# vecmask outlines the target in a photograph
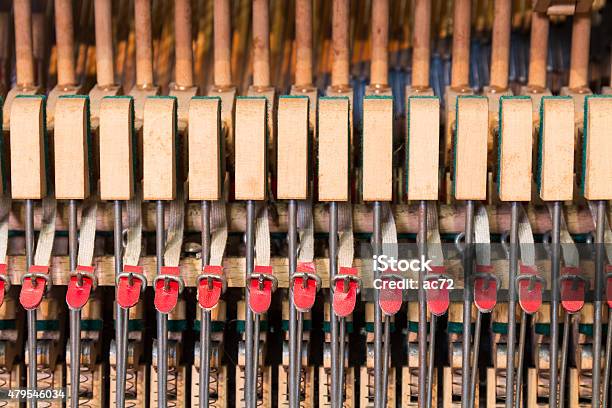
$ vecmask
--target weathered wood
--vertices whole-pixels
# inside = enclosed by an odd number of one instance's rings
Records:
[[[439,231],[444,234],[456,234],[464,231],[464,205],[440,205],[439,210]],[[592,232],[594,228],[592,217],[587,206],[567,205],[564,210],[570,234],[584,234]],[[414,234],[418,232],[418,205],[402,205],[392,205],[398,233],[405,234]],[[491,232],[496,234],[510,231],[510,205],[500,205],[487,207]],[[542,234],[550,231],[552,227],[549,211],[543,206],[525,206],[534,234]],[[360,204],[353,204],[353,228],[356,233],[372,233],[372,206]],[[241,203],[228,204],[228,227],[231,232],[245,232],[246,222],[246,212],[245,205]],[[270,231],[274,233],[287,232],[288,222],[287,204],[280,202],[275,203],[276,216],[270,218]],[[113,231],[113,211],[112,204],[102,202],[98,207],[97,231]],[[200,203],[190,203],[186,209],[185,220],[185,229],[189,232],[199,232],[201,227]],[[328,206],[320,203],[314,205],[313,210],[315,233],[326,233],[329,227]],[[13,202],[9,222],[10,230],[24,231],[24,205],[20,202]],[[155,231],[155,203],[143,203],[143,231],[148,232]],[[67,207],[58,202],[58,215],[56,225],[57,231],[66,231],[68,216]],[[40,228],[41,217],[40,208],[35,208],[34,216],[36,229]],[[123,222],[127,226],[127,215],[124,211]],[[608,215],[612,217],[612,212]]]

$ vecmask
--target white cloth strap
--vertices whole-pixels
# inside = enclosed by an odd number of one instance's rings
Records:
[[[258,206],[257,211],[255,231],[255,265],[260,266],[270,266],[270,236],[268,215],[267,202],[263,202]]]
[[[222,264],[228,235],[228,231],[226,213],[226,202],[222,200],[211,202],[210,222],[211,228],[211,244],[209,261],[209,265],[216,266],[221,266]]]
[[[561,209],[560,236],[561,252],[563,257],[564,265],[570,267],[579,267],[579,253],[574,241],[571,235],[568,230],[565,217],[564,210],[563,212],[563,205]],[[553,215],[554,207],[553,203],[547,203],[547,207],[552,219]]]
[[[479,265],[487,266],[491,265],[491,251],[490,228],[488,214],[486,208],[482,203],[477,203],[476,213],[474,219],[474,235],[476,262]]]
[[[535,266],[535,247],[532,229],[526,212],[522,204],[519,204],[518,236],[520,248],[520,258],[523,265],[530,266]]]
[[[97,196],[93,195],[83,202],[82,209],[81,222],[79,232],[79,240],[77,262],[78,265],[88,266],[92,266],[95,244],[97,208]]]
[[[432,260],[431,264],[435,266],[444,266],[444,258],[438,223],[438,215],[437,202],[433,201],[427,201],[427,246],[428,258]]]
[[[391,206],[389,203],[382,203],[382,233],[383,253],[388,256],[393,258],[398,259],[398,251],[397,242],[398,242],[396,226]]]
[[[298,201],[297,208],[297,219],[299,238],[298,263],[311,263],[314,259],[314,224],[312,210],[312,201],[310,199]]]
[[[43,218],[36,248],[34,260],[34,265],[49,266],[55,237],[56,209],[56,202],[55,197],[51,192],[42,201]]]
[[[350,203],[344,202],[338,204],[338,234],[339,238],[338,255],[338,267],[347,267],[349,268],[353,266],[354,254],[353,220],[352,219],[352,207]]]
[[[126,203],[128,220],[127,231],[127,245],[126,245],[123,257],[123,265],[127,265],[134,266],[138,265],[142,248],[142,193],[138,187],[134,192],[133,197]]]
[[[11,208],[11,198],[9,194],[5,193],[6,194],[0,198],[0,264],[7,264],[8,235],[9,237],[9,216]]]
[[[182,253],[182,248],[184,228],[184,215],[185,205],[183,189],[179,186],[177,186],[177,195],[175,199],[170,202],[169,220],[164,255],[164,265],[174,267],[179,266],[181,251]]]

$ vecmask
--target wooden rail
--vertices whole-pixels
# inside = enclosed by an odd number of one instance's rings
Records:
[[[565,214],[569,232],[573,234],[586,234],[594,230],[591,214],[587,206],[574,204],[565,206]],[[439,225],[441,234],[455,234],[464,231],[464,209],[462,205],[439,205]],[[398,233],[407,234],[418,233],[418,209],[417,205],[400,204],[392,206]],[[508,231],[510,227],[510,205],[505,205],[487,206],[491,233],[497,234]],[[541,234],[550,231],[552,226],[548,210],[543,205],[533,206],[525,206],[534,234]],[[353,204],[353,212],[354,232],[359,233],[372,233],[372,207],[364,204]],[[230,203],[228,207],[228,224],[230,232],[244,232],[246,224],[246,209],[244,203]],[[286,232],[288,224],[287,205],[279,202],[274,204],[270,216],[270,229],[272,233]],[[97,227],[98,231],[113,231],[113,215],[111,203],[101,203],[98,208],[98,216]],[[316,233],[324,233],[328,231],[329,219],[326,204],[314,204],[314,225]],[[185,219],[185,230],[195,232],[200,231],[200,203],[189,203]],[[9,229],[17,231],[23,231],[25,211],[23,202],[14,202],[10,217]],[[143,209],[143,231],[155,231],[155,203],[145,203]],[[58,214],[56,227],[57,231],[66,231],[68,227],[68,216],[66,203],[59,202],[58,207]],[[40,208],[35,208],[35,230],[40,228],[41,215]],[[127,226],[127,215],[124,211],[123,222]]]

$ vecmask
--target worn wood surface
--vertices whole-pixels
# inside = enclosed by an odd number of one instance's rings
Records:
[[[464,205],[439,205],[439,226],[441,234],[455,234],[463,231],[465,226]],[[564,210],[569,231],[573,234],[585,234],[595,230],[590,210],[584,205],[567,205]],[[418,232],[418,205],[392,205],[392,208],[398,233],[408,233],[413,234]],[[487,206],[491,233],[503,233],[510,229],[510,204],[495,206]],[[541,234],[550,231],[552,227],[550,214],[544,205],[537,206],[525,206],[534,234]],[[356,233],[372,233],[372,205],[353,204],[353,228]],[[246,227],[246,209],[243,203],[227,204],[228,227],[231,232],[244,232]],[[270,212],[270,232],[287,232],[288,221],[287,204],[278,201],[274,206],[275,211]],[[97,219],[97,231],[113,231],[113,203],[103,202],[98,206]],[[185,231],[201,231],[200,203],[189,203],[185,215]],[[329,223],[328,207],[324,204],[315,204],[313,210],[315,232],[324,233],[328,231]],[[8,226],[12,230],[23,231],[25,211],[23,202],[14,200]],[[155,203],[143,203],[143,231],[148,232],[155,231]],[[58,215],[56,223],[56,231],[67,231],[68,207],[58,202]],[[39,206],[35,206],[34,213],[35,228],[40,229],[41,215]],[[123,225],[127,225],[127,213],[123,208]]]

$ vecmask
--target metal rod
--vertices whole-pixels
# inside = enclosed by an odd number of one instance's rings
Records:
[[[258,399],[259,393],[259,370],[260,334],[260,314],[254,314],[254,331],[253,358],[253,368],[254,374],[251,380],[252,384],[251,385],[254,393],[254,397],[252,400],[252,408],[255,408]]]
[[[472,285],[471,278],[472,274],[473,258],[474,222],[474,201],[467,199],[466,204],[465,229],[465,244],[463,264],[464,268],[463,315],[463,337],[462,360],[462,407],[465,408],[469,407],[471,399],[470,388],[471,344],[471,329]]]
[[[383,382],[382,387],[383,391],[382,402],[382,406],[385,407],[387,406],[387,398],[388,378],[388,374],[390,362],[390,354],[389,349],[391,344],[390,331],[391,322],[390,320],[390,316],[385,316],[384,321],[384,342],[383,357],[382,380]]]
[[[211,330],[211,312],[208,310],[201,310],[200,353],[200,361],[199,384],[199,394],[200,396],[199,407],[209,407],[209,393],[210,371],[210,358],[211,338],[210,334]]]
[[[551,290],[552,294],[551,305],[551,340],[550,350],[551,354],[550,371],[550,386],[549,390],[550,394],[549,405],[552,408],[558,408],[558,368],[559,346],[559,282],[561,259],[560,237],[561,213],[561,202],[557,201],[553,205],[553,215],[552,224],[553,222],[551,241],[551,279],[552,283]]]
[[[121,307],[117,303],[116,310],[116,330],[115,335],[117,359],[116,362],[116,408],[124,408],[125,404],[126,371],[127,355],[128,333],[127,335],[129,314],[128,310]],[[122,208],[121,201],[114,201],[114,237],[115,271],[117,277],[122,271],[122,254],[123,248],[122,244],[123,240],[122,223]]]
[[[28,371],[30,380],[28,385],[31,390],[37,388],[37,360],[36,351],[37,347],[36,342],[36,310],[27,310],[28,342],[28,352],[29,360]],[[26,262],[26,268],[28,271],[34,262],[34,227],[33,200],[26,200],[25,228]],[[29,403],[30,407],[37,408],[37,398],[30,398]]]
[[[79,404],[80,368],[81,343],[80,341],[81,323],[81,313],[80,309],[71,310],[70,311],[70,344],[71,364],[70,368],[71,396],[70,406],[73,408],[78,408]],[[75,273],[77,265],[77,248],[78,244],[77,229],[77,209],[76,200],[69,200],[69,249],[70,269],[71,273]]]
[[[29,388],[32,389],[37,389],[37,369],[36,346],[36,310],[27,310],[28,334],[28,341],[29,365],[28,369],[29,371],[29,379],[30,377]],[[29,401],[30,407],[37,408],[37,402],[36,398],[30,398]]]
[[[168,362],[167,358],[168,354],[167,347],[167,323],[168,317],[166,313],[157,312],[157,375],[158,407],[163,408],[167,408],[167,378]],[[164,260],[163,259],[165,242],[164,207],[163,201],[157,199],[156,206],[156,259],[157,275],[160,275]]]
[[[249,291],[248,287],[250,278],[254,270],[254,233],[255,211],[255,202],[250,200],[246,202],[247,214],[246,237],[246,279],[245,302],[245,375],[244,398],[246,408],[252,408],[258,397],[254,394],[252,376],[256,375],[253,365],[253,348],[254,344],[253,335],[253,315],[249,307]]]
[[[427,356],[427,314],[425,293],[424,286],[424,274],[422,271],[419,275],[418,300],[419,308],[418,335],[418,348],[419,364],[418,373],[419,393],[427,389],[427,368],[426,364]],[[419,205],[419,224],[418,237],[417,241],[419,245],[419,253],[420,257],[427,257],[427,205],[426,201],[421,201]],[[425,395],[419,394],[418,403],[419,408],[425,408],[427,404],[426,400],[428,396],[426,392]]]
[[[521,399],[523,377],[524,355],[525,344],[526,336],[526,324],[527,316],[524,310],[521,314],[520,331],[519,337],[518,352],[518,358],[516,378],[516,391],[515,408],[519,408],[522,406]]]
[[[117,369],[116,380],[117,396],[116,398],[117,408],[125,408],[125,398],[127,362],[127,352],[129,341],[128,334],[129,310],[121,307],[117,305],[117,312],[118,316],[117,323],[117,332],[123,336],[121,337],[117,337],[116,341],[117,349]],[[122,394],[118,394],[120,390]]]
[[[436,316],[432,314],[431,316],[431,320],[429,323],[429,348],[427,358],[427,378],[429,379],[427,382],[427,408],[431,408],[433,401],[433,385],[435,376],[436,354]]]
[[[611,362],[612,354],[612,309],[608,309],[608,316],[607,331],[605,352],[604,365],[603,391],[603,395],[602,408],[609,408],[610,392],[610,375],[612,360]]]
[[[343,318],[338,318],[339,332],[339,339],[340,341],[338,351],[339,356],[338,361],[338,375],[337,382],[338,380],[337,393],[338,391],[337,406],[339,407],[343,407],[345,386],[344,381],[345,361],[346,339],[345,341],[346,333],[345,335],[346,329],[345,318],[341,317]]]
[[[427,394],[427,408],[432,408],[433,390],[434,374],[435,356],[436,338],[435,334],[436,330],[436,316],[431,313],[430,322],[430,332],[429,334],[430,338],[428,350],[427,377],[428,379],[426,392]]]
[[[201,309],[200,339],[200,360],[199,383],[199,407],[208,407],[209,403],[210,360],[211,324],[211,314],[209,310]],[[202,269],[209,263],[210,243],[210,206],[208,201],[202,201],[201,205],[202,209],[201,218],[202,227],[201,238],[202,245],[201,254]]]
[[[338,404],[338,388],[342,385],[338,383],[338,364],[339,358],[338,354],[339,342],[337,320],[333,312],[333,285],[330,285],[330,289],[329,293],[330,297],[329,301],[330,313],[331,357],[331,404],[332,408],[341,408]],[[331,202],[329,209],[329,259],[330,281],[336,276],[337,272],[338,218],[338,208],[336,202]]]
[[[593,387],[592,408],[600,407],[601,401],[601,368],[602,346],[602,317],[603,281],[605,269],[605,246],[604,239],[606,219],[606,202],[602,200],[597,202],[595,249],[596,249],[594,301],[594,314],[593,355]]]
[[[158,407],[163,408],[167,407],[167,314],[162,313],[158,313],[157,318],[157,334],[158,338],[157,345],[157,367],[158,371],[157,374],[158,382],[157,386],[158,396]]]
[[[476,389],[477,383],[479,356],[479,349],[481,333],[481,329],[482,313],[478,311],[476,318],[474,333],[473,362],[473,369],[471,370],[470,383],[470,395],[468,408],[473,408],[475,403]]]
[[[296,309],[294,302],[294,296],[292,284],[290,285],[289,296],[289,365],[288,392],[289,407],[293,408],[298,408],[299,404],[300,356],[297,354],[298,342],[301,342],[301,338],[297,338],[296,325],[297,315],[300,314]],[[288,241],[289,263],[290,282],[293,282],[293,277],[297,268],[297,202],[291,199],[288,204]]]
[[[78,408],[79,404],[80,365],[81,346],[80,337],[81,326],[80,324],[81,314],[80,310],[70,310],[70,341],[71,365],[70,373],[71,387],[71,399],[70,406],[73,408]]]
[[[513,408],[514,396],[514,367],[516,331],[516,292],[515,283],[518,265],[518,238],[519,202],[512,202],[511,207],[510,251],[509,256],[510,260],[509,264],[508,311],[508,334],[506,380],[506,400],[505,402],[506,408]]]
[[[382,385],[382,356],[383,352],[382,337],[382,312],[380,306],[380,291],[375,289],[374,292],[374,407],[379,408],[383,408],[383,399],[384,391]],[[379,201],[373,203],[373,251],[375,256],[382,255],[382,229],[381,231],[382,207]],[[380,277],[380,271],[376,267],[373,272],[375,280]]]
[[[296,353],[299,363],[297,367],[298,373],[296,388],[297,388],[297,393],[296,397],[297,401],[297,408],[301,402],[301,394],[302,370],[302,350],[303,328],[303,323],[304,313],[297,313],[296,336],[298,340],[296,346]]]
[[[559,385],[559,408],[564,408],[565,404],[565,390],[567,370],[569,342],[571,326],[571,315],[566,312],[564,316],[563,330],[561,352],[560,376]]]

